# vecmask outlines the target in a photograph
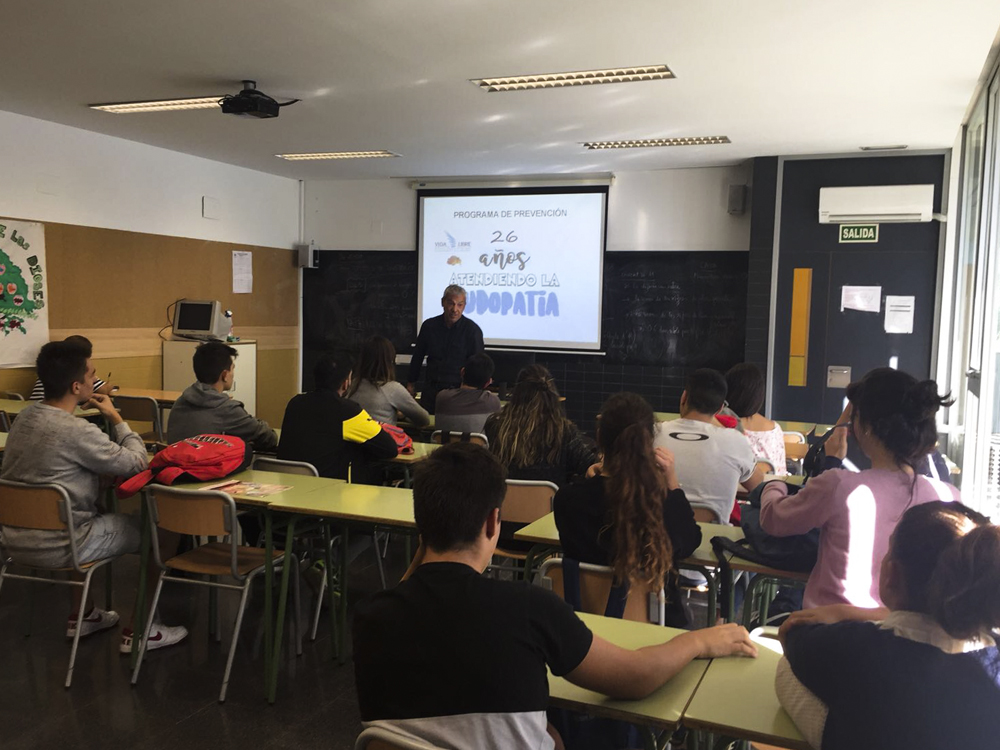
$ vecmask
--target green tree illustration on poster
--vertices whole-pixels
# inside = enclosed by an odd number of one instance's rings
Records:
[[[25,334],[24,323],[26,318],[34,318],[36,305],[29,297],[29,284],[26,280],[20,268],[14,264],[9,256],[0,248],[0,330],[6,336],[15,331]]]

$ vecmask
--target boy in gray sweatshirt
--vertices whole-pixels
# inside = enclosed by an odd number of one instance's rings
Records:
[[[0,471],[0,478],[32,484],[57,484],[65,489],[70,499],[79,561],[84,563],[139,551],[140,535],[137,517],[119,513],[101,513],[97,506],[101,491],[101,476],[130,476],[147,468],[148,460],[143,441],[122,419],[108,396],[94,392],[95,369],[84,346],[68,340],[44,344],[35,363],[45,391],[45,400],[32,404],[19,414],[11,427]],[[3,527],[0,539],[15,563],[45,567],[67,567],[72,564],[67,532]],[[113,627],[119,618],[116,612],[99,610],[89,601],[80,636]],[[188,633],[183,627],[171,628],[155,625],[148,648],[159,648],[180,641]],[[93,424],[73,415],[78,404],[98,409],[110,426],[110,437]],[[75,605],[66,630],[69,637],[75,635],[81,590],[73,587]]]
[[[206,342],[196,349],[193,358],[193,368],[198,381],[186,389],[170,410],[167,437],[170,443],[203,434],[223,434],[236,436],[253,445],[255,451],[272,452],[276,450],[278,441],[275,431],[263,420],[257,419],[247,412],[242,403],[229,397],[225,392],[231,388],[234,380],[236,349],[221,342]]]

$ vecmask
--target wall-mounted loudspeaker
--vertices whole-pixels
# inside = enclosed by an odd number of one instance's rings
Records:
[[[296,253],[296,263],[298,268],[314,268],[318,267],[318,259],[314,248],[308,244],[297,244],[293,246]]]
[[[728,191],[728,214],[736,216],[740,216],[744,214],[747,208],[748,194],[749,190],[747,185],[730,185]]]

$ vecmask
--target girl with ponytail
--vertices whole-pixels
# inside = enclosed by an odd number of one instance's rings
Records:
[[[675,561],[688,557],[701,542],[701,531],[675,473],[672,454],[664,449],[654,449],[653,440],[655,418],[651,407],[641,396],[621,392],[608,399],[599,417],[597,439],[603,458],[600,474],[562,488],[554,498],[555,518],[565,556],[581,562],[612,566],[619,582],[657,590],[662,586],[667,590],[667,617],[669,626],[684,627],[688,622],[677,592]]]
[[[779,665],[776,682],[779,699],[812,746],[824,750],[846,749],[959,748],[977,750],[997,747],[1000,728],[1000,658],[994,638],[1000,633],[1000,529],[979,514],[957,503],[932,502],[911,507],[897,525],[882,565],[880,585],[884,607],[872,610],[838,604],[792,614],[779,631],[786,657]]]
[[[937,436],[935,415],[940,407],[952,403],[939,394],[933,380],[919,381],[909,374],[889,368],[875,369],[847,388],[848,405],[826,447],[828,456],[846,457],[848,430],[855,438],[863,453],[871,460],[872,468],[858,473],[839,468],[828,470],[810,480],[797,494],[789,495],[784,482],[770,482],[762,489],[760,519],[762,530],[775,536],[803,534],[814,528],[822,529],[817,562],[809,577],[804,596],[804,608],[840,603],[872,608],[882,605],[879,586],[881,563],[888,549],[889,539],[903,513],[911,506],[939,500],[959,500],[959,493],[952,485],[918,474],[915,469],[935,447]]]

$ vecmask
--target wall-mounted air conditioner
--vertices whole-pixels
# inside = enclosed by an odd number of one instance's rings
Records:
[[[934,185],[919,185],[840,187],[821,188],[819,200],[819,223],[899,223],[930,222],[933,216]]]

